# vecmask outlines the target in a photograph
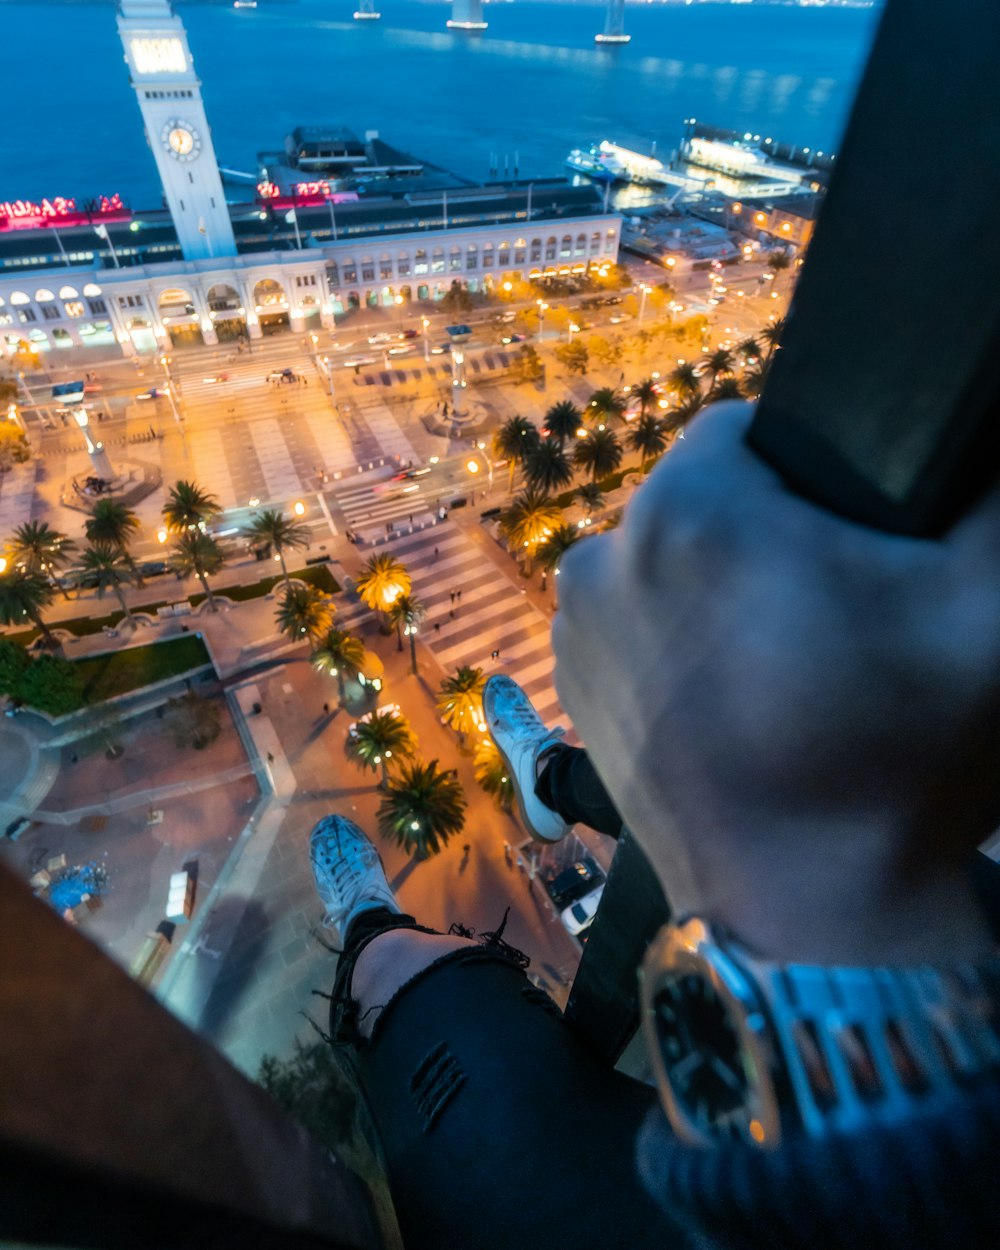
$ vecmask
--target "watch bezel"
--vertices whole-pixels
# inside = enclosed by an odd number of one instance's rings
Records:
[[[656,1022],[656,1001],[667,985],[692,975],[706,979],[725,1007],[731,1025],[737,1036],[748,1089],[745,1114],[731,1120],[748,1145],[773,1149],[781,1140],[781,1113],[776,1081],[777,1050],[769,1019],[754,983],[728,952],[707,923],[695,917],[684,923],[665,925],[649,948],[640,971],[641,1020],[651,1064],[664,1108],[675,1132],[685,1142],[707,1148],[718,1144],[722,1137],[706,1133],[689,1115],[678,1097],[660,1048]]]

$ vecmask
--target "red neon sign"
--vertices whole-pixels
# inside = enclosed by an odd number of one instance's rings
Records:
[[[318,206],[328,202],[333,203],[353,202],[358,200],[357,192],[337,192],[332,190],[328,181],[324,180],[294,183],[290,193],[283,193],[278,185],[269,181],[263,181],[257,184],[258,199],[276,210],[286,210],[296,207]]]
[[[76,199],[60,196],[45,198],[38,202],[24,200],[0,201],[0,230],[32,229],[49,226],[74,226],[92,224],[95,220],[99,222],[129,221],[132,215],[117,193],[111,196],[101,196],[78,209]]]

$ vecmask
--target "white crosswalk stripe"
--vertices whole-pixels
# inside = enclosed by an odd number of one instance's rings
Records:
[[[482,668],[487,675],[504,670],[524,687],[543,719],[550,725],[561,719],[567,723],[556,696],[552,678],[553,662],[550,640],[550,621],[522,592],[456,525],[446,524],[396,540],[384,548],[403,562],[412,577],[414,591],[428,610],[420,631],[421,640],[449,673],[462,664]],[[370,615],[362,603],[355,601],[343,604],[338,612],[337,624],[346,628]],[[490,653],[495,649],[500,651],[499,661],[493,661]]]

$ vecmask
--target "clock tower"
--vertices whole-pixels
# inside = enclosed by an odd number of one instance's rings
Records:
[[[120,0],[117,23],[131,77],[145,125],[147,139],[155,158],[163,189],[185,260],[234,255],[236,246],[210,132],[183,24],[173,13],[168,0]]]

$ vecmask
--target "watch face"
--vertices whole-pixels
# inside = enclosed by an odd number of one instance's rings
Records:
[[[652,1003],[652,1019],[663,1069],[678,1110],[700,1135],[714,1137],[744,1134],[751,1090],[744,1064],[743,1044],[729,1014],[729,1007],[707,978],[693,971],[672,979],[661,980]]]
[[[163,128],[162,139],[169,154],[179,161],[192,161],[199,155],[201,148],[201,140],[196,130],[186,122],[171,119]]]

